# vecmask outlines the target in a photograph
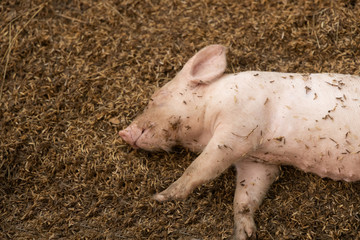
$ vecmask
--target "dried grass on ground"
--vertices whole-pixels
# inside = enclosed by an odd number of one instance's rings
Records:
[[[355,0],[343,1],[279,1],[240,1],[120,0],[29,1],[1,0],[0,6],[0,239],[224,239],[231,235],[233,225],[232,214],[232,202],[234,190],[234,173],[231,169],[217,179],[196,190],[187,200],[158,203],[151,200],[151,195],[165,188],[179,176],[196,155],[181,149],[174,153],[151,153],[133,150],[119,139],[116,132],[128,124],[145,105],[149,96],[155,89],[171,79],[197,50],[211,43],[219,43],[229,47],[228,72],[255,70],[294,72],[331,72],[360,74],[360,3]],[[360,183],[336,182],[300,172],[290,167],[284,167],[281,177],[273,186],[256,216],[259,239],[358,239],[360,220]]]

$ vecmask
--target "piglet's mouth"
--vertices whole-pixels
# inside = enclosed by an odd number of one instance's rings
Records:
[[[139,136],[138,135],[132,146],[134,149],[138,149],[141,148],[137,145],[137,141],[140,139],[141,135],[142,137],[146,130],[147,129],[145,129],[144,128]]]
[[[141,148],[137,145],[137,142],[142,135],[146,132],[146,129],[142,129],[137,127],[135,127],[130,126],[125,129],[119,132],[119,134],[121,138],[135,149]]]
[[[140,148],[139,147],[137,144],[137,142],[142,135],[144,134],[145,130],[137,127],[135,127],[130,126],[119,132],[120,137],[132,147],[136,149]]]

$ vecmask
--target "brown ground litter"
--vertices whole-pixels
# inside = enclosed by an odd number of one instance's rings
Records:
[[[151,200],[152,194],[164,189],[180,175],[196,155],[180,149],[173,153],[151,153],[133,150],[119,139],[117,132],[128,124],[144,107],[150,94],[159,86],[170,80],[191,55],[208,44],[219,43],[229,47],[227,72],[258,70],[293,72],[331,72],[360,74],[360,2],[354,0],[340,1],[280,0],[276,1],[148,0],[105,0],[101,1],[81,0],[1,0],[0,6],[0,239],[225,239],[231,235],[233,224],[232,205],[234,190],[234,170],[229,170],[217,179],[196,190],[187,200],[158,203]],[[285,166],[279,180],[274,184],[256,215],[259,239],[360,239],[360,183],[336,182],[298,171]]]

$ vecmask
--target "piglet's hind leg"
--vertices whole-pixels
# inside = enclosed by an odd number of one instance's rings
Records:
[[[255,237],[256,227],[253,217],[254,213],[261,203],[273,181],[276,179],[279,173],[279,167],[276,165],[270,165],[247,161],[244,159],[235,164],[237,172],[236,187],[234,202],[234,217],[235,223],[233,240],[244,240],[250,237]]]

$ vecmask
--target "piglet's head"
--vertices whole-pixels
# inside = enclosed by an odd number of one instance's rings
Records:
[[[203,131],[201,121],[205,108],[206,103],[203,98],[199,98],[199,95],[206,94],[206,88],[213,82],[220,78],[223,74],[226,68],[226,48],[220,45],[210,45],[201,50],[189,60],[175,78],[154,93],[143,113],[136,117],[134,121],[125,129],[119,132],[122,139],[135,148],[140,148],[151,151],[156,150],[163,150],[168,151],[175,145],[181,145],[191,138],[194,139]]]

